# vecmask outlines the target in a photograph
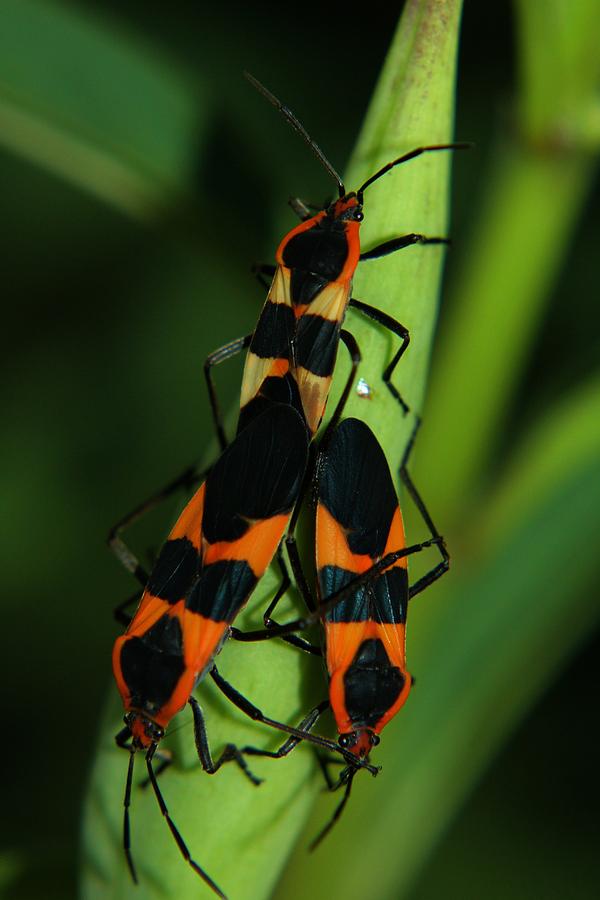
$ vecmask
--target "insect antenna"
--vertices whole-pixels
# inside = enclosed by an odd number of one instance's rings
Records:
[[[290,109],[286,106],[276,97],[260,82],[256,78],[245,70],[244,75],[249,82],[276,108],[292,127],[296,130],[311,149],[328,173],[337,183],[340,198],[344,197],[346,193],[342,179],[322,151]]]

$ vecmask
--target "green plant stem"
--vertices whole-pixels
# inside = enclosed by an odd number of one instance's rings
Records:
[[[387,162],[416,147],[452,141],[457,45],[462,3],[457,0],[406,3],[399,31],[395,36],[349,168],[347,184],[358,184]],[[418,413],[422,406],[436,321],[444,250],[440,246],[414,247],[359,266],[352,295],[376,305],[402,322],[410,331],[411,343],[393,379],[413,412]],[[426,154],[395,169],[373,185],[365,195],[365,222],[361,241],[366,248],[397,235],[416,232],[431,236],[445,236],[448,227],[449,175],[453,154],[445,152]],[[367,420],[375,430],[391,462],[400,458],[402,447],[412,430],[413,417],[402,422],[394,416],[388,393],[381,384],[382,361],[389,359],[399,343],[379,328],[365,327],[361,317],[352,313],[349,323],[358,337],[363,358],[360,374],[374,390],[368,402],[355,395],[346,411]]]

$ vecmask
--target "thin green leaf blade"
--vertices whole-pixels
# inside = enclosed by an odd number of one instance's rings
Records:
[[[206,94],[197,83],[172,60],[162,59],[156,50],[87,15],[49,0],[4,0],[0,33],[0,142],[8,149],[86,190],[137,219],[150,220],[176,203],[194,176],[207,102]]]

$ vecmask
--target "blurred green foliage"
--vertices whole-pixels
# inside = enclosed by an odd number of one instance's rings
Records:
[[[76,893],[80,808],[108,683],[113,607],[132,587],[102,545],[110,523],[210,446],[208,409],[201,382],[201,363],[211,348],[251,329],[262,297],[247,271],[254,260],[272,258],[274,244],[293,219],[284,202],[292,192],[321,201],[330,189],[325,175],[266,105],[252,102],[240,73],[245,67],[263,79],[297,112],[339,168],[352,146],[396,22],[397,11],[382,4],[351,20],[342,6],[231,7],[206,14],[194,4],[74,3],[4,0],[0,35],[0,184],[4,212],[3,271],[5,310],[4,438],[2,444],[4,650],[11,741],[7,766],[1,887],[7,898],[68,897]],[[386,771],[375,783],[358,783],[346,821],[314,857],[297,856],[278,896],[358,896],[467,897],[595,896],[592,773],[595,764],[584,722],[592,713],[593,652],[564,668],[570,655],[593,637],[598,611],[598,389],[590,376],[598,362],[597,250],[598,204],[591,203],[592,151],[597,145],[597,2],[522,3],[514,19],[508,7],[466,6],[459,73],[457,137],[477,142],[468,160],[456,159],[455,205],[445,301],[428,411],[416,458],[420,486],[449,540],[456,574],[412,611],[408,659],[419,683],[405,715],[385,732],[380,759]],[[546,697],[459,816],[469,787],[544,688]],[[176,507],[136,531],[138,547],[156,547]],[[240,370],[218,372],[223,393],[234,402]],[[456,822],[423,868],[441,828],[454,815]],[[146,819],[151,837],[165,828],[154,808]],[[320,804],[310,833],[332,807],[330,796]],[[514,295],[522,271],[530,274],[527,292]],[[196,854],[210,870],[210,839]],[[448,714],[438,718],[436,703],[446,690]],[[453,753],[439,765],[444,740]],[[475,433],[491,406],[488,429]],[[509,328],[493,322],[511,312]],[[537,221],[548,236],[539,248]],[[217,800],[219,779],[208,780]]]

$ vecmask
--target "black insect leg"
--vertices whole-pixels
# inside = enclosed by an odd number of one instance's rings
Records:
[[[179,489],[185,488],[189,489],[202,480],[206,476],[206,471],[199,473],[196,466],[192,465],[188,467],[178,476],[138,506],[110,529],[107,539],[107,543],[123,566],[145,587],[148,580],[148,575],[136,557],[121,537],[121,532],[133,524]]]
[[[219,758],[213,761],[209,746],[203,714],[200,706],[195,697],[190,696],[188,702],[192,709],[194,724],[194,734],[197,751],[202,767],[209,774],[215,774],[223,764],[234,760],[246,777],[255,785],[259,785],[262,780],[256,776],[249,770],[242,753],[234,744],[227,744]]]
[[[254,641],[270,639],[294,632],[301,631],[318,622],[320,618],[344,599],[354,593],[367,582],[375,578],[400,559],[422,551],[432,546],[443,543],[441,536],[437,536],[417,544],[388,553],[370,568],[349,582],[342,588],[320,603],[318,609],[301,618],[285,623],[276,627],[244,633],[243,640]]]
[[[400,359],[409,345],[410,337],[408,330],[399,322],[383,312],[352,297],[349,302],[350,306],[360,311],[393,333],[400,337],[401,345],[382,374],[382,378],[389,391],[403,409],[405,414],[409,413],[409,408],[391,381],[391,377]]]
[[[132,616],[126,611],[128,607],[130,607],[140,599],[140,593],[138,589],[136,592],[124,600],[114,609],[113,613],[116,621],[123,625],[128,626],[132,620]]]
[[[321,204],[320,205],[308,203],[297,197],[290,197],[288,200],[288,204],[301,221],[306,221],[314,216],[319,212],[327,208],[331,203],[331,197]]]
[[[283,556],[281,543],[277,551],[277,561],[280,567],[282,579],[277,591],[263,615],[263,621],[266,629],[275,628],[279,627],[278,623],[271,617],[278,603],[285,594],[291,585],[291,581]],[[288,643],[303,651],[313,655],[322,656],[322,652],[321,648],[312,644],[308,641],[295,635],[285,635],[282,639]],[[234,639],[242,642],[247,641],[246,633],[234,626],[230,627],[230,636]],[[301,564],[298,559],[298,564],[301,569]]]
[[[282,575],[282,580],[279,590],[263,614],[263,621],[266,628],[274,627],[278,627],[278,623],[271,617],[279,601],[291,585],[291,580],[283,557],[282,546],[280,545],[277,552],[277,559]],[[303,639],[291,635],[284,639],[301,649],[314,655],[322,656],[321,648],[313,645]],[[302,567],[298,558],[298,567]]]
[[[360,349],[356,340],[352,334],[343,328],[340,332],[340,337],[349,352],[351,364],[351,369],[346,381],[343,391],[331,417],[325,429],[321,443],[321,448],[324,446],[328,438],[334,431],[341,418],[353,385],[358,367],[361,361],[361,356]]]
[[[418,418],[407,446],[402,460],[399,472],[402,481],[409,493],[416,507],[424,521],[442,557],[442,561],[435,566],[409,588],[409,600],[417,595],[443,575],[449,569],[450,557],[443,539],[435,526],[422,498],[410,476],[407,467],[408,460],[412,451],[417,433],[421,423],[420,417]]]
[[[245,754],[279,759],[288,755],[300,742],[302,739],[296,736],[291,736],[275,751],[269,751],[249,746],[244,747],[241,751]],[[309,732],[312,728],[323,711],[329,707],[329,700],[324,700],[317,706],[310,711],[298,725],[298,730],[304,732]]]
[[[296,215],[301,221],[306,221],[314,215],[313,209],[299,197],[289,197],[288,204]]]
[[[313,852],[331,830],[340,817],[349,799],[353,781],[355,774],[359,770],[355,767],[350,766],[343,770],[337,783],[331,783],[328,774],[325,775],[329,789],[333,791],[344,785],[345,789],[342,799],[336,808],[330,820],[326,825],[311,842],[309,845],[309,851]]]
[[[206,359],[204,365],[204,371],[215,429],[221,450],[225,449],[228,444],[219,405],[217,393],[212,376],[212,368],[238,354],[248,347],[252,338],[252,333],[231,342],[212,352]]]
[[[305,740],[322,748],[342,755],[350,765],[357,765],[361,768],[366,768],[374,775],[378,774],[379,769],[363,761],[357,762],[355,757],[349,752],[340,747],[336,742],[280,722],[268,717],[222,677],[215,666],[209,672],[216,685],[228,699],[253,721],[257,721],[284,732],[300,740]]]
[[[262,287],[268,291],[271,285],[271,283],[276,271],[276,266],[269,264],[263,264],[257,263],[252,266],[252,272],[256,277]]]
[[[360,254],[359,261],[365,261],[380,258],[415,244],[431,244],[435,245],[444,244],[448,245],[450,240],[446,238],[436,237],[427,237],[421,234],[414,233],[400,236],[384,242]]]

